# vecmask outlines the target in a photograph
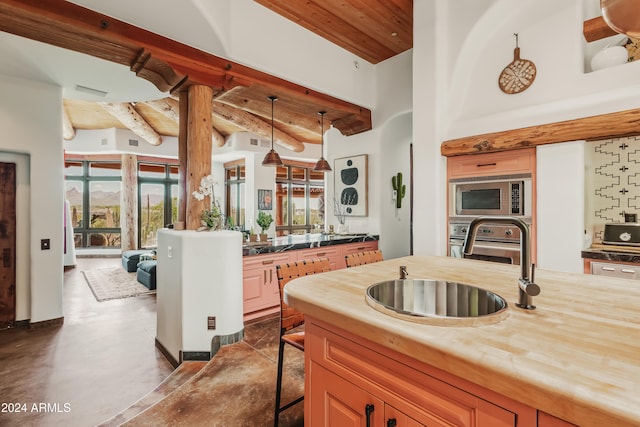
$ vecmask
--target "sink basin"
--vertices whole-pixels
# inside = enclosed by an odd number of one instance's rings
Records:
[[[366,300],[371,307],[383,313],[399,318],[411,321],[438,325],[459,326],[471,326],[493,324],[505,319],[508,315],[507,304],[503,298],[492,292],[470,285],[442,280],[426,279],[399,279],[376,283],[368,287],[366,291]]]

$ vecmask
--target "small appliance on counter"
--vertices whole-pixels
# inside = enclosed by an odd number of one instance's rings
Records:
[[[604,231],[603,244],[611,245],[630,246],[636,246],[640,247],[640,223],[609,223],[605,225]]]

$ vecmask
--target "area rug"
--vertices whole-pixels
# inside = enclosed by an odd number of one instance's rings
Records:
[[[90,270],[82,272],[97,301],[101,302],[110,300],[126,298],[155,293],[137,281],[136,277],[136,273],[128,273],[121,267],[106,268]]]

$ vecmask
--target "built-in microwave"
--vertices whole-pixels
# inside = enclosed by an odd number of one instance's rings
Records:
[[[464,216],[492,215],[499,216],[531,216],[531,175],[511,175],[509,176],[483,177],[471,179],[467,178],[453,179],[449,181],[450,190],[449,197],[451,205],[449,215]]]

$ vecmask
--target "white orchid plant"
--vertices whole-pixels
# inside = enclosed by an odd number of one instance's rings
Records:
[[[195,199],[201,201],[210,196],[210,208],[204,210],[200,218],[202,226],[215,230],[222,229],[225,223],[223,215],[217,200],[215,198],[214,188],[217,183],[212,174],[202,177],[200,184],[199,189],[193,192],[192,195]]]

